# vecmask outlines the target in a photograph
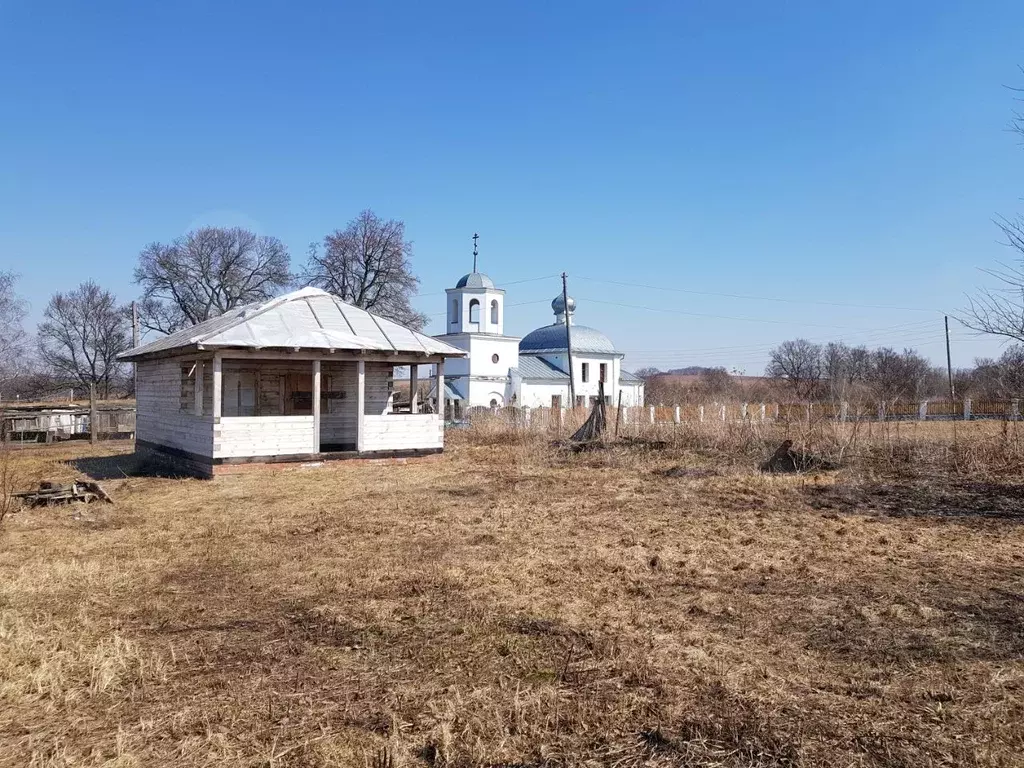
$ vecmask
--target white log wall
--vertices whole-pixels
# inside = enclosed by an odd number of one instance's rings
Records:
[[[214,428],[214,458],[273,456],[295,454],[310,454],[316,451],[314,435],[314,416],[302,416],[223,417]]]
[[[204,456],[213,456],[213,420],[210,414],[198,416],[188,410],[182,411],[182,358],[138,363],[136,391],[137,407],[136,438],[142,441],[173,448]]]
[[[443,447],[443,424],[439,414],[391,414],[380,416],[364,416],[364,432],[362,447],[363,451],[372,451],[426,449],[437,449]]]

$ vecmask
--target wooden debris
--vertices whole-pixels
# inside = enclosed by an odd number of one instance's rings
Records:
[[[34,490],[23,491],[12,493],[13,497],[23,499],[25,504],[31,508],[79,502],[88,503],[95,501],[102,501],[108,503],[113,503],[112,499],[100,485],[94,481],[88,480],[77,480],[69,484],[59,484],[46,481],[40,482],[39,487]]]
[[[603,382],[599,382],[598,398],[588,418],[580,428],[570,438],[570,444],[587,444],[599,440],[607,424]]]
[[[802,451],[794,450],[792,441],[787,439],[779,447],[772,456],[760,465],[760,471],[768,473],[794,473],[812,470],[834,470],[840,468],[836,463]]]

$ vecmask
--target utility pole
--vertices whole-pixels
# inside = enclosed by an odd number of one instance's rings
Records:
[[[945,337],[946,343],[947,365],[948,381],[951,401],[955,401],[955,388],[952,373],[949,328],[948,316],[945,316]]]
[[[569,375],[570,408],[575,408],[576,404],[572,350],[569,307],[567,289],[567,275],[564,271],[561,276],[563,284],[563,290],[562,294],[563,302],[563,317],[566,329],[567,358]]]

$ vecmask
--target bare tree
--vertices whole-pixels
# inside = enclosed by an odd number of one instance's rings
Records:
[[[996,222],[1005,237],[1005,244],[1015,252],[1010,263],[1000,262],[997,268],[982,270],[996,280],[996,287],[983,289],[974,297],[969,299],[969,307],[958,318],[965,326],[984,333],[1001,336],[1024,343],[1024,217],[1018,215],[1013,218],[1000,217]],[[1016,112],[1011,121],[1010,130],[1024,138],[1024,114]],[[1012,89],[1023,93],[1021,89]]]
[[[870,352],[864,346],[850,347],[842,342],[830,342],[823,348],[822,355],[823,376],[826,381],[831,399],[836,402],[851,400],[858,385],[865,379],[870,368]]]
[[[871,352],[871,365],[867,377],[867,382],[872,394],[876,399],[891,403],[907,399],[917,401],[942,391],[941,372],[937,369],[925,358],[912,349],[905,349],[901,354],[891,348],[883,347]]]
[[[132,347],[129,314],[124,307],[118,306],[112,293],[103,290],[91,280],[67,293],[58,293],[52,297],[44,313],[44,320],[38,328],[38,340],[42,362],[57,376],[79,383],[84,386],[95,385],[103,398],[109,397],[111,388],[122,370],[116,356]]]
[[[634,373],[637,377],[645,381],[661,373],[662,373],[657,367],[646,367],[636,370]]]
[[[25,302],[15,291],[17,275],[10,272],[0,272],[0,382],[17,372],[23,359],[26,343],[26,339],[22,324],[27,311]]]
[[[417,330],[421,330],[429,318],[411,307],[411,299],[415,294],[420,281],[411,271],[412,243],[405,240],[404,223],[396,220],[383,220],[370,210],[364,210],[342,230],[337,230],[325,237],[322,245],[311,244],[307,261],[301,279],[305,285],[318,287],[336,295],[347,302]]]
[[[696,389],[698,394],[704,397],[727,398],[735,394],[736,384],[732,375],[723,367],[711,367],[703,370],[699,375]]]
[[[150,330],[166,333],[212,318],[238,306],[271,298],[291,284],[290,261],[287,249],[278,238],[258,235],[246,229],[205,227],[188,233],[169,244],[151,243],[140,254],[133,280],[144,289],[140,306],[140,325]]]
[[[766,375],[785,383],[799,400],[811,400],[817,394],[823,374],[823,358],[822,347],[805,339],[797,339],[784,342],[770,352],[770,363],[766,368]]]

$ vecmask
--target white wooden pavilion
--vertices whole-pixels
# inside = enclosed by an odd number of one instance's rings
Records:
[[[417,401],[417,366],[434,364],[437,390],[444,392],[444,360],[465,355],[464,351],[353,306],[319,289],[305,288],[259,304],[248,305],[131,350],[118,359],[137,364],[137,406],[136,451],[161,453],[194,474],[210,477],[231,465],[364,457],[374,458],[417,456],[443,450],[443,407],[430,409]],[[394,369],[410,366],[412,397],[399,413],[394,400]]]

